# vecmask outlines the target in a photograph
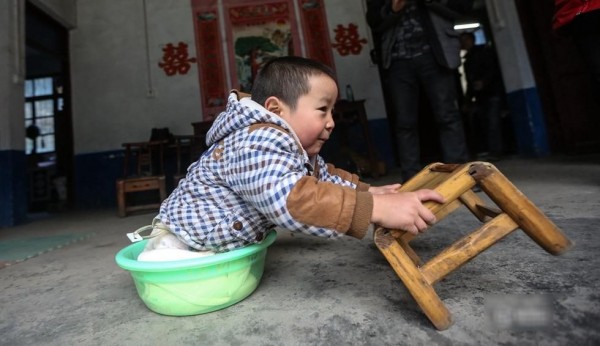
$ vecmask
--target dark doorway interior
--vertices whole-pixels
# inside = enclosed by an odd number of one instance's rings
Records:
[[[27,1],[26,6],[26,68],[24,124],[26,128],[27,179],[28,185],[28,206],[29,212],[60,210],[70,205],[72,200],[72,192],[71,185],[73,173],[73,141],[70,102],[68,32],[64,27]]]
[[[598,90],[594,90],[590,75],[571,37],[565,32],[553,32],[552,27],[554,4],[553,0],[519,0],[515,2],[519,13],[522,29],[543,108],[545,114],[551,148],[555,152],[561,152],[569,154],[595,153],[600,151],[600,123],[597,118],[600,113],[600,101],[598,101]]]
[[[421,91],[419,102],[419,131],[421,154],[421,161],[423,165],[429,163],[443,160],[441,150],[442,143],[440,143],[438,129],[428,100]],[[484,0],[475,0],[471,11],[465,14],[463,19],[455,21],[458,23],[477,23],[481,26],[475,28],[458,30],[458,32],[475,32],[478,41],[484,40],[476,44],[485,44],[497,49],[493,40],[493,36]],[[478,159],[475,146],[476,137],[475,130],[471,127],[466,114],[462,111],[463,95],[465,91],[461,78],[462,68],[456,71],[457,95],[457,101],[461,110],[465,127],[465,134],[472,160]],[[503,142],[503,155],[512,155],[516,153],[516,145],[513,132],[513,127],[505,100],[503,99],[501,112],[503,116],[501,121]],[[379,66],[379,70],[386,107],[387,117],[390,124],[390,135],[393,143],[396,143],[396,137],[393,129],[395,121],[388,84],[388,73]],[[376,63],[379,52],[379,38],[373,32],[375,49],[372,54]],[[398,148],[393,144],[394,159],[398,162]]]

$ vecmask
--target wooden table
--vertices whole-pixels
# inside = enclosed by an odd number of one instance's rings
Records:
[[[362,134],[364,142],[367,147],[369,170],[370,175],[375,178],[385,173],[385,164],[378,160],[378,155],[376,151],[370,135],[367,116],[364,105],[365,100],[358,100],[352,101],[341,99],[336,102],[333,115],[341,137],[340,146],[347,147],[349,143],[353,141],[353,138],[349,138],[349,133],[348,129],[350,126],[357,125],[362,129]]]

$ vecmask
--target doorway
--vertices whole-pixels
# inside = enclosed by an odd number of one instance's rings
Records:
[[[552,20],[554,13],[554,2],[550,0],[539,1],[527,0],[519,0],[514,2],[518,10],[524,37],[532,68],[538,88],[548,130],[550,145],[553,151],[569,154],[584,154],[600,152],[600,123],[597,118],[600,113],[600,102],[598,98],[598,90],[594,90],[590,72],[586,66],[572,38],[566,31],[552,31]]]
[[[464,69],[462,65],[456,72],[456,79],[457,101],[463,120],[467,145],[469,150],[470,159],[475,160],[479,159],[494,160],[506,156],[510,156],[516,153],[516,146],[511,118],[505,99],[505,93],[501,94],[501,99],[497,108],[500,114],[499,131],[502,138],[502,147],[498,157],[486,155],[487,148],[477,144],[485,142],[484,133],[478,128],[483,126],[470,120],[473,116],[467,108],[462,106],[465,99],[466,86],[463,82],[464,78]],[[419,96],[418,113],[421,162],[424,164],[443,160],[440,140],[436,122],[428,99],[421,90]],[[475,36],[477,45],[489,46],[489,49],[494,51],[494,57],[497,48],[494,43],[486,7],[486,2],[482,0],[475,0],[470,11],[455,21],[456,36],[464,32],[472,32]],[[395,123],[394,115],[389,88],[389,73],[379,65],[379,73],[387,112],[387,116],[390,126],[390,135],[392,142],[396,144]],[[377,64],[380,58],[380,38],[373,32],[375,49],[371,53],[373,62]],[[399,162],[397,145],[393,145],[395,160]],[[371,4],[378,4],[376,0]],[[367,0],[367,5],[371,1]]]
[[[27,165],[28,211],[33,212],[55,211],[64,209],[71,205],[72,200],[73,156],[73,139],[70,101],[68,33],[67,29],[30,3],[26,2],[26,77],[24,94],[25,98],[24,124],[26,131],[25,146]]]

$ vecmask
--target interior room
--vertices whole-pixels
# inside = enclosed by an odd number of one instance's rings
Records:
[[[498,155],[490,155],[483,132],[469,111],[466,69],[467,50],[461,50],[462,65],[455,69],[458,105],[464,125],[470,163],[483,161],[499,170],[536,207],[523,207],[513,216],[515,233],[479,249],[452,273],[434,280],[436,291],[452,318],[452,325],[441,329],[397,273],[374,239],[378,225],[371,225],[365,238],[320,239],[277,228],[277,239],[268,248],[262,278],[255,291],[237,304],[210,313],[176,317],[153,312],[143,304],[130,273],[115,263],[115,254],[131,244],[126,234],[151,223],[161,204],[185,176],[187,168],[207,150],[206,134],[225,107],[231,89],[250,93],[258,71],[272,57],[295,55],[317,60],[335,71],[339,93],[334,109],[335,130],[320,153],[326,161],[355,174],[371,186],[411,182],[402,180],[390,73],[381,65],[379,37],[368,24],[366,13],[375,0],[139,0],[117,1],[71,0],[11,0],[0,3],[0,81],[0,186],[0,334],[7,345],[164,343],[232,345],[370,344],[505,344],[592,345],[600,342],[595,322],[600,316],[598,252],[600,219],[600,104],[591,74],[572,37],[553,28],[554,0],[472,0],[470,10],[454,20],[452,35],[473,34],[475,46],[487,48],[497,62],[502,93],[497,107],[502,148]],[[414,239],[411,250],[427,261],[477,242],[479,222],[470,215],[466,195],[456,196],[463,206]],[[431,104],[422,92],[418,98],[420,159],[423,166],[444,161],[444,143],[439,138]],[[520,220],[537,209],[570,240],[567,249],[554,257]],[[484,182],[462,192],[500,209],[488,208],[481,219],[507,211]]]

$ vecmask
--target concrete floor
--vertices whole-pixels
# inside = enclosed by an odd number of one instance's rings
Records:
[[[58,214],[13,228],[0,230],[0,237],[68,232],[94,232],[95,236],[0,270],[0,344],[5,345],[213,345],[584,345],[600,345],[600,258],[600,155],[529,160],[515,159],[499,161],[496,166],[576,243],[570,251],[559,257],[550,256],[519,230],[446,277],[434,287],[454,317],[455,324],[446,331],[437,331],[423,314],[398,278],[368,237],[361,241],[349,238],[332,241],[280,232],[276,241],[269,249],[263,279],[256,291],[240,303],[213,313],[188,317],[161,316],[148,310],[137,295],[131,277],[113,262],[116,252],[129,244],[124,234],[150,222],[153,214],[117,218],[115,210]],[[418,254],[427,259],[478,225],[470,213],[460,210],[411,243]],[[518,322],[521,328],[507,327],[506,318],[491,322],[489,310]],[[383,184],[395,180],[391,174],[376,181]]]

